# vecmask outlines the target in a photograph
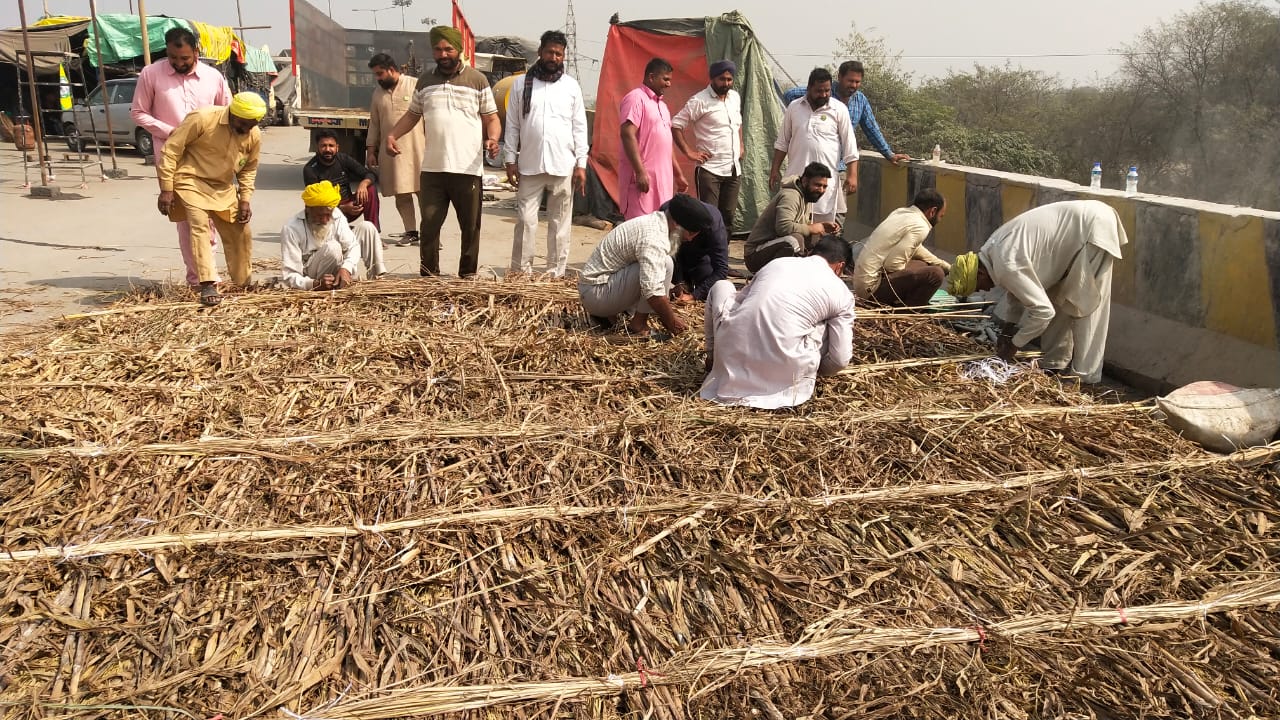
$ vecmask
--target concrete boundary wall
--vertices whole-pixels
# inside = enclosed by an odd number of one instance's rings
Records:
[[[946,164],[918,163],[895,167],[877,153],[866,152],[860,161],[856,213],[858,223],[873,228],[891,211],[907,204],[919,188],[934,187],[948,199],[947,213],[928,241],[944,257],[978,249],[997,227],[1032,207],[1063,200],[1099,199],[1117,209],[1130,241],[1114,272],[1112,320],[1107,350],[1108,367],[1117,374],[1139,383],[1167,387],[1200,380],[1220,380],[1244,386],[1280,386],[1280,213],[1153,195],[1128,196],[1118,191],[1092,189],[1065,181]]]

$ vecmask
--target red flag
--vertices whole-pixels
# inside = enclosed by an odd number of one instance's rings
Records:
[[[463,46],[462,51],[463,58],[469,63],[474,65],[475,51],[475,36],[462,12],[457,0],[452,0],[452,24],[461,33]]]

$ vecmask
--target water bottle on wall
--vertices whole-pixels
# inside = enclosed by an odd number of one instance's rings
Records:
[[[1100,162],[1095,162],[1091,171],[1090,188],[1093,189],[1101,189],[1102,185],[1102,170]]]
[[[935,144],[935,145],[932,151],[932,162],[937,163],[941,162],[941,149],[939,144]]]
[[[1138,193],[1138,180],[1139,178],[1137,166],[1131,166],[1126,176],[1126,194],[1132,195]]]

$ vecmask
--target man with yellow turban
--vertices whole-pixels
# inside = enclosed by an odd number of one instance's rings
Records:
[[[426,134],[419,193],[421,215],[420,240],[420,275],[440,275],[440,232],[451,204],[455,212],[461,232],[461,248],[458,272],[461,277],[471,277],[477,272],[482,210],[483,153],[497,157],[501,128],[495,99],[486,77],[477,70],[464,64],[460,55],[463,43],[459,30],[446,26],[436,26],[430,32],[429,38],[436,67],[420,77],[407,111],[385,135],[385,151],[392,157],[401,153],[397,140],[423,122]]]
[[[288,220],[282,228],[280,236],[281,249],[282,281],[286,287],[303,290],[329,290],[347,288],[354,280],[363,261],[368,276],[376,278],[386,272],[380,239],[375,235],[356,236],[340,208],[341,191],[327,180],[306,187],[302,194],[304,210]]]
[[[998,228],[978,252],[959,256],[952,267],[948,292],[962,298],[976,291],[1000,287],[1005,293],[994,311],[1001,328],[997,343],[997,355],[1011,361],[1022,347],[1039,336],[1042,353],[1041,367],[1052,372],[1078,377],[1083,383],[1096,383],[1101,379],[1109,321],[1113,265],[1121,256],[1121,247],[1129,242],[1117,212],[1110,206],[1096,199],[1053,203],[1029,210]]]
[[[157,159],[157,172],[161,189],[157,204],[159,212],[174,222],[189,221],[192,251],[200,285],[199,296],[201,304],[214,307],[222,301],[216,285],[217,275],[209,230],[210,220],[221,237],[229,273],[236,284],[246,286],[251,278],[252,233],[248,224],[252,215],[250,201],[254,192],[261,142],[258,123],[266,113],[266,102],[255,92],[242,92],[235,95],[229,107],[207,107],[189,113],[168,138],[161,157]]]

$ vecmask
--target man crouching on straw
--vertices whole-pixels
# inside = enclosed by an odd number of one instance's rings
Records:
[[[740,292],[727,280],[714,284],[705,306],[705,332],[708,372],[699,396],[718,403],[769,409],[797,406],[807,401],[814,393],[817,377],[835,375],[851,361],[854,297],[841,277],[851,258],[851,246],[840,237],[822,236],[808,257],[783,257],[768,262]]]
[[[623,222],[603,237],[581,272],[578,287],[583,306],[599,328],[611,328],[618,314],[628,310],[634,312],[625,329],[631,335],[649,337],[648,321],[651,314],[656,314],[667,331],[674,335],[686,331],[687,325],[676,313],[668,296],[674,267],[672,240],[678,234],[680,242],[686,242],[710,228],[711,217],[704,204],[688,195],[677,194],[657,211]]]
[[[1116,210],[1099,200],[1080,200],[1048,204],[1026,212],[997,229],[978,252],[959,256],[953,265],[948,292],[960,298],[977,291],[1000,287],[1006,292],[994,311],[1002,326],[997,342],[997,355],[1008,362],[1031,340],[1041,337],[1042,367],[1049,371],[1078,377],[1083,384],[1101,381],[1110,310],[1113,263],[1122,257],[1120,248],[1129,241]]]
[[[287,221],[281,229],[282,281],[287,287],[303,290],[325,290],[342,289],[351,285],[362,261],[370,277],[376,277],[385,273],[381,243],[376,234],[362,235],[358,240],[345,216],[338,208],[341,201],[341,191],[327,180],[307,186],[302,195],[304,210]]]

